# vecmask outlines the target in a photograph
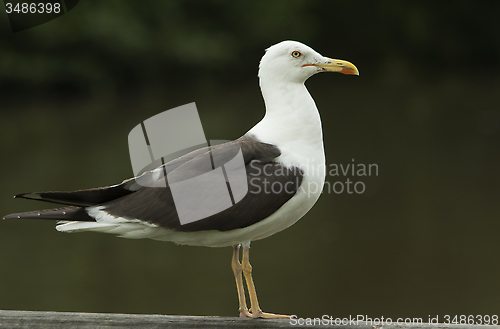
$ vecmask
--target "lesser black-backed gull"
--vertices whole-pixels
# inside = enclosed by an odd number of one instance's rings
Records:
[[[226,210],[196,221],[182,225],[177,214],[170,189],[159,186],[140,186],[134,178],[113,186],[70,192],[35,192],[15,195],[19,197],[68,205],[69,207],[12,214],[4,218],[47,219],[60,220],[55,228],[59,231],[68,232],[93,231],[117,234],[126,238],[148,238],[188,245],[218,247],[233,246],[232,264],[238,291],[240,316],[258,318],[286,317],[281,315],[262,312],[259,306],[251,272],[252,268],[249,262],[249,249],[251,241],[268,237],[292,225],[307,213],[319,198],[325,179],[325,159],[321,121],[314,101],[304,84],[307,79],[318,72],[336,72],[358,75],[358,71],[354,65],[346,61],[327,58],[302,43],[291,41],[284,41],[267,49],[260,63],[258,76],[266,110],[264,118],[241,138],[227,143],[194,151],[161,166],[161,170],[178,179],[197,174],[197,166],[208,153],[213,158],[230,158],[238,150],[242,150],[248,183],[248,193],[238,202]],[[246,303],[242,274],[245,278],[250,300],[250,309]],[[153,180],[155,172],[145,172],[143,176]],[[240,245],[243,250],[240,264]]]

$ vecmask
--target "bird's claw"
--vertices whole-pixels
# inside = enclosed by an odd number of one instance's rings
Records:
[[[285,315],[270,313],[263,312],[260,310],[256,312],[251,313],[250,311],[246,310],[240,310],[240,317],[249,318],[264,318],[262,319],[278,318],[289,319],[290,317],[289,315]]]
[[[247,310],[249,309],[244,309],[246,310],[240,310],[240,312],[239,317],[248,318],[252,318],[252,314]]]

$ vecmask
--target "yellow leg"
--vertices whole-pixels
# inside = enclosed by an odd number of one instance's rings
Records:
[[[235,278],[237,289],[239,301],[239,307],[240,317],[251,317],[251,315],[246,304],[246,300],[242,277],[242,266],[239,260],[239,250],[240,246],[236,244],[233,248],[233,255],[231,264]]]
[[[291,318],[287,315],[282,315],[262,312],[259,306],[255,286],[252,277],[252,267],[249,261],[249,248],[244,246],[243,250],[242,263],[241,267],[244,275],[248,290],[251,304],[250,312],[252,318]]]

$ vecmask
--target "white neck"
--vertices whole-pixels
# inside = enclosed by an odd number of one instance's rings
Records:
[[[266,113],[263,119],[246,134],[255,136],[259,141],[275,145],[281,150],[282,154],[280,160],[289,165],[295,165],[309,163],[315,163],[320,164],[325,162],[321,122],[320,117],[314,101],[303,83],[295,82],[272,81],[261,77],[260,84],[266,107]]]
[[[261,141],[279,146],[296,145],[297,142],[304,143],[312,147],[319,147],[323,150],[323,143],[321,123],[320,117],[314,101],[303,83],[293,82],[282,82],[270,81],[260,78],[260,84],[266,107],[266,113],[263,119],[247,133],[255,135]]]

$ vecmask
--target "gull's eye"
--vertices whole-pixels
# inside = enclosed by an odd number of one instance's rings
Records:
[[[292,57],[297,58],[302,56],[302,53],[298,51],[293,51],[291,54]]]

